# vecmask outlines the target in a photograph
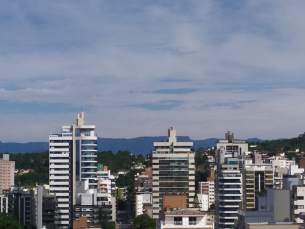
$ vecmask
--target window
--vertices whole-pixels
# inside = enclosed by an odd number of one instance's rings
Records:
[[[182,225],[182,217],[174,217],[174,225]]]
[[[304,209],[304,205],[296,205],[295,204],[294,209]]]
[[[304,200],[304,196],[297,196],[297,200]]]
[[[189,217],[189,225],[196,225],[196,217]]]

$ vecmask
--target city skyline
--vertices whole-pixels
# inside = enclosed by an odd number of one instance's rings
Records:
[[[1,69],[0,98],[1,127],[5,130],[0,133],[0,142],[46,142],[48,132],[59,133],[61,125],[70,125],[76,114],[84,110],[87,123],[95,123],[98,137],[107,138],[131,138],[145,136],[164,136],[163,130],[173,125],[178,131],[180,136],[188,136],[194,140],[210,138],[223,138],[223,134],[230,129],[239,139],[258,138],[267,140],[296,137],[305,131],[301,124],[305,109],[301,106],[305,93],[305,83],[303,63],[304,52],[303,11],[304,2],[298,0],[296,5],[285,1],[235,1],[230,3],[209,1],[176,1],[172,2],[138,1],[122,1],[58,2],[54,1],[41,3],[33,0],[25,2],[9,2],[0,0],[2,6],[0,10],[3,19],[0,27],[3,32],[0,44],[0,65]]]

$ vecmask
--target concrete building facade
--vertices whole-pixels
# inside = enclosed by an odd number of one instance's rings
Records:
[[[215,223],[215,228],[234,228],[234,222],[237,218],[237,213],[243,197],[243,176],[242,171],[244,167],[244,156],[248,154],[248,144],[243,141],[234,139],[234,134],[229,132],[225,134],[225,140],[219,140],[216,145],[216,162],[217,170],[215,174],[215,204],[216,208]]]
[[[9,154],[3,154],[3,158],[1,159],[0,160],[0,192],[4,191],[2,190],[7,190],[11,188],[11,186],[14,186],[14,179],[15,163],[14,161],[10,161],[9,158]]]
[[[54,195],[57,199],[58,207],[57,205],[58,219],[58,228],[68,228],[72,226],[73,222],[72,212],[76,199],[76,183],[80,181],[88,181],[88,189],[92,191],[97,188],[97,182],[96,178],[97,168],[96,154],[97,150],[97,137],[95,133],[95,125],[84,125],[84,114],[83,112],[78,115],[77,123],[70,126],[62,126],[61,134],[50,134],[49,139],[49,159],[50,163],[49,170],[50,195]]]
[[[153,197],[153,218],[158,218],[159,212],[162,208],[162,195],[187,195],[187,203],[188,207],[192,207],[193,205],[195,194],[195,153],[191,151],[190,147],[193,146],[193,142],[177,142],[175,127],[170,127],[168,131],[168,142],[154,142],[155,151],[152,152],[152,167],[153,187],[152,191]]]
[[[208,196],[208,207],[209,209],[211,205],[214,204],[215,200],[215,186],[214,179],[210,177],[208,177],[206,182],[199,182],[198,191],[199,194],[204,194]],[[200,201],[199,202],[200,204]]]

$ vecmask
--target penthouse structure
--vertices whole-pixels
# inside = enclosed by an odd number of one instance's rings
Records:
[[[155,151],[152,154],[152,167],[153,189],[152,188],[153,195],[153,218],[158,218],[159,212],[162,208],[162,199],[163,195],[187,195],[187,207],[192,207],[193,205],[195,193],[195,153],[191,151],[190,147],[193,146],[193,142],[177,142],[176,131],[173,126],[168,129],[168,138],[167,142],[154,142]]]
[[[57,217],[58,228],[68,228],[72,227],[72,223],[73,217],[72,218],[73,205],[75,205],[76,194],[75,190],[76,186],[76,182],[85,181],[89,183],[88,188],[92,194],[97,187],[96,172],[97,174],[97,162],[96,158],[97,146],[97,137],[95,133],[95,125],[84,125],[84,114],[83,112],[78,115],[77,122],[70,126],[62,126],[61,134],[50,134],[49,139],[49,160],[50,164],[49,169],[49,173],[50,195],[54,195],[56,197],[57,207]]]

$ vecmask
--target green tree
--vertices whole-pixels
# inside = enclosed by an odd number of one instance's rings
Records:
[[[102,229],[107,229],[108,223],[108,218],[106,214],[104,214],[102,220],[102,224],[101,222]]]
[[[150,217],[150,216],[146,214],[141,214],[143,215],[140,215],[134,218],[133,222],[134,228],[135,229],[155,229],[156,227],[156,221]]]
[[[0,216],[0,229],[22,229],[22,227],[18,220],[11,215],[12,214],[7,214],[1,213]]]

